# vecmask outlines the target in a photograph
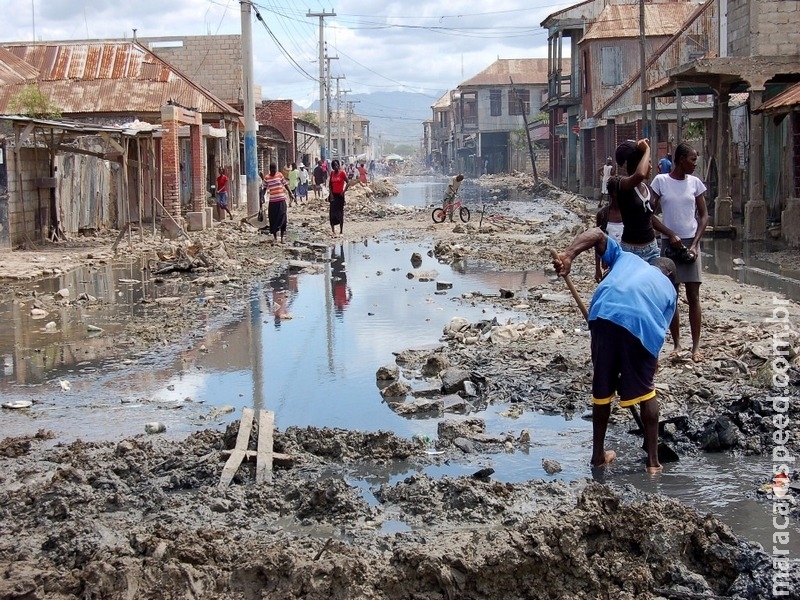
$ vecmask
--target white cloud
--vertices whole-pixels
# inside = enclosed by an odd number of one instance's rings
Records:
[[[546,57],[546,32],[539,25],[546,16],[576,2],[508,0],[504,3],[482,4],[464,0],[343,0],[327,3],[317,0],[304,7],[291,0],[255,0],[255,7],[280,45],[273,40],[255,15],[252,22],[255,78],[269,98],[292,98],[306,106],[318,96],[318,84],[300,73],[300,68],[314,78],[318,77],[318,17],[308,17],[306,13],[335,12],[337,16],[325,18],[328,54],[339,58],[332,61],[331,74],[346,77],[339,83],[354,94],[401,89],[431,94],[453,88],[499,58]],[[35,21],[31,13],[31,3],[20,0],[0,0],[0,10],[5,18],[2,41],[31,41],[34,25],[37,40],[51,40],[131,37],[133,27],[141,37],[240,33],[240,9],[238,0],[139,0],[130,3],[111,0],[33,0]]]

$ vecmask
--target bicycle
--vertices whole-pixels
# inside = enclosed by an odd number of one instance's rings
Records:
[[[432,220],[436,223],[442,223],[446,220],[448,213],[452,216],[457,210],[460,220],[464,223],[469,222],[471,216],[468,208],[462,204],[461,199],[456,199],[452,202],[448,203],[443,207],[437,207],[432,212]]]

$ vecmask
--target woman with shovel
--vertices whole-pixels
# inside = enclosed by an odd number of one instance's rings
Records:
[[[577,236],[569,247],[553,256],[555,271],[567,280],[573,260],[581,253],[592,248],[611,269],[595,290],[587,317],[591,333],[593,433],[592,467],[605,467],[617,457],[614,451],[605,449],[604,442],[610,415],[611,401],[618,394],[622,408],[640,405],[647,453],[647,474],[662,472],[658,451],[658,432],[659,410],[653,379],[658,366],[658,357],[676,306],[677,295],[674,286],[675,263],[665,258],[658,258],[650,265],[637,255],[623,251],[618,243],[604,234],[600,228],[593,228]]]

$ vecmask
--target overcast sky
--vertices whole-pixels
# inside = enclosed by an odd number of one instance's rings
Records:
[[[304,108],[319,97],[318,41],[319,19],[306,13],[335,12],[337,16],[324,18],[328,55],[339,58],[331,61],[332,76],[344,76],[339,86],[355,94],[399,90],[429,94],[435,102],[439,92],[451,89],[500,58],[547,57],[546,32],[539,25],[547,15],[577,3],[552,0],[510,0],[481,3],[470,0],[345,0],[337,1],[309,0],[301,5],[295,0],[257,0],[254,4],[253,33],[255,78],[264,98],[291,98]],[[237,0],[0,0],[0,13],[5,16],[1,39],[7,41],[39,41],[131,37],[133,27],[141,37],[241,33],[241,8]],[[254,18],[256,10],[263,18],[266,26]]]

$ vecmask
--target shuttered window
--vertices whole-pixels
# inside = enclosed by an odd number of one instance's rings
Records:
[[[611,47],[606,46],[601,48],[601,85],[606,86],[618,86],[622,84],[622,71],[621,48],[613,46]]]
[[[489,91],[490,97],[490,116],[502,116],[502,91],[499,89],[493,89]]]

